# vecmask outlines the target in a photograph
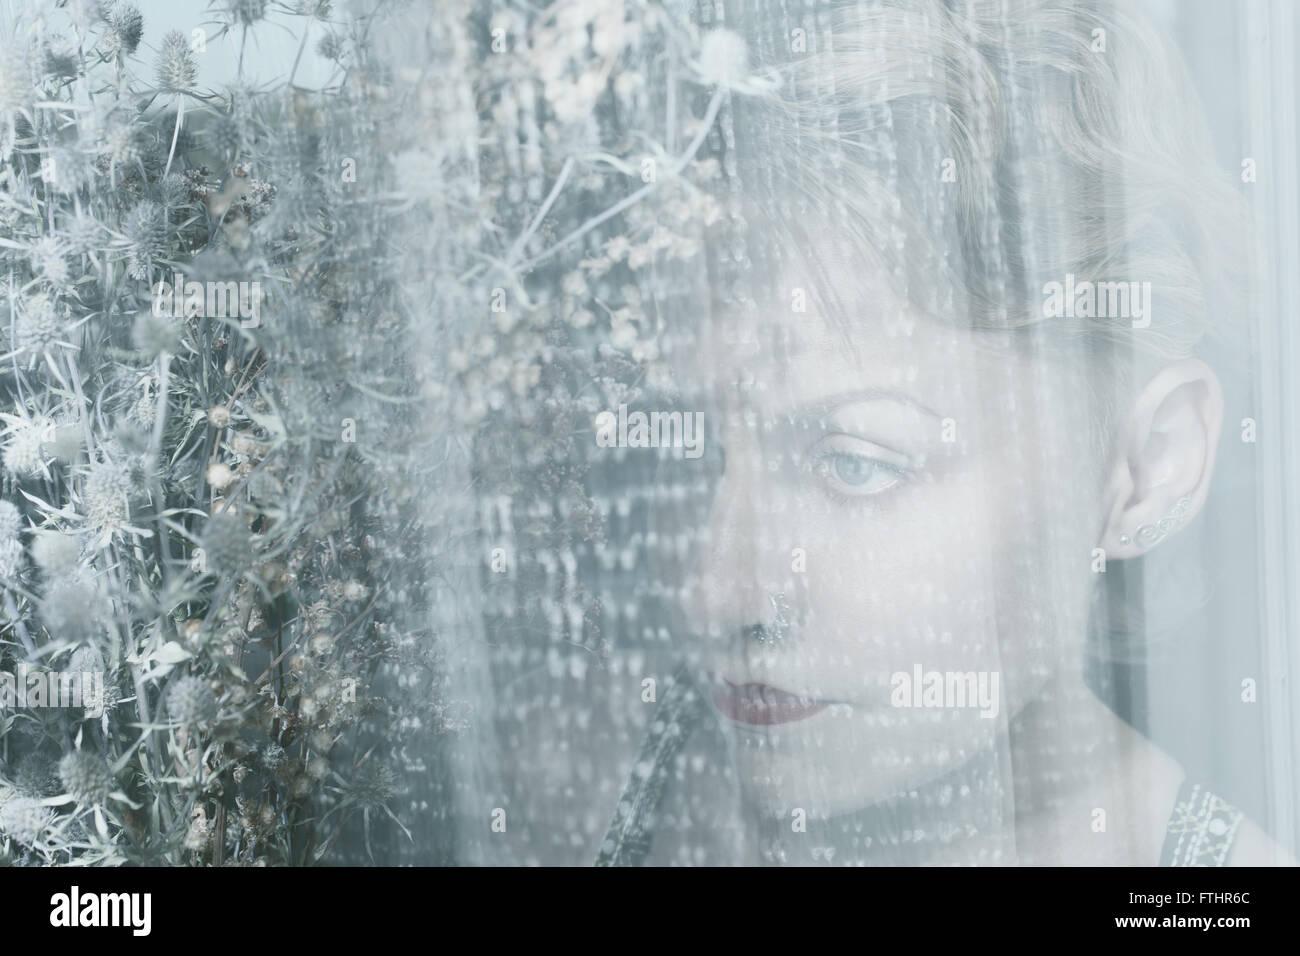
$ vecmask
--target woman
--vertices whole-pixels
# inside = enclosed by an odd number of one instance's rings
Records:
[[[610,631],[628,638],[604,656],[547,650],[546,672],[501,686],[496,752],[480,748],[472,759],[512,765],[492,834],[470,841],[485,860],[645,863],[1237,865],[1289,860],[1260,829],[1135,728],[1111,660],[1159,638],[1155,575],[1203,518],[1225,432],[1225,391],[1215,370],[1247,328],[1236,257],[1242,218],[1230,176],[1210,161],[1202,123],[1178,58],[1132,5],[1051,0],[869,2],[805,8],[763,1],[725,5],[725,20],[703,23],[698,69],[715,86],[688,141],[719,174],[707,187],[721,212],[702,238],[704,278],[637,296],[664,326],[649,354],[665,356],[678,409],[706,422],[702,456],[660,454],[659,489],[635,488],[612,513],[608,571],[635,569],[635,598],[602,600]],[[1162,583],[1176,605],[1202,601],[1199,577],[1178,574]],[[595,422],[592,461],[615,443],[628,470],[639,451],[609,440],[612,415]],[[576,594],[582,556],[545,574]],[[592,261],[608,269],[612,245],[592,243]],[[643,610],[651,600],[672,608],[670,624]],[[618,730],[644,728],[639,751]]]
[[[1235,212],[1225,176],[1209,166],[1185,80],[1159,38],[1124,6],[1029,2],[875,4],[838,9],[818,51],[799,57],[775,48],[780,92],[738,102],[727,141],[743,194],[721,247],[747,251],[713,261],[724,291],[727,272],[763,276],[753,297],[725,296],[682,381],[713,384],[716,440],[725,459],[694,569],[682,577],[683,617],[700,704],[683,708],[699,722],[718,720],[747,816],[765,838],[739,842],[752,858],[778,862],[1172,865],[1260,864],[1281,858],[1268,837],[1097,698],[1084,665],[1109,639],[1097,626],[1118,602],[1106,588],[1195,519],[1206,503],[1225,417],[1222,386],[1196,347],[1242,318],[1222,277]],[[647,842],[626,799],[603,846],[602,863],[635,860]],[[753,50],[777,13],[758,7],[740,23]],[[649,776],[637,769],[627,792],[639,795]]]

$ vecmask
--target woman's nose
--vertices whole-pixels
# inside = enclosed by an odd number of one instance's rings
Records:
[[[708,520],[700,530],[696,563],[686,576],[683,606],[691,632],[726,639],[753,625],[765,622],[771,615],[771,596],[786,586],[783,571],[789,571],[789,562],[782,559],[790,551],[783,538],[787,535],[779,508],[774,505],[772,491],[756,455],[737,455],[728,450],[727,469],[718,486]]]

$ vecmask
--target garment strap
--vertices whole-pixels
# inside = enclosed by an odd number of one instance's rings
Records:
[[[643,745],[620,799],[599,851],[595,866],[641,866],[648,860],[655,831],[660,803],[678,754],[707,709],[707,703],[692,681],[690,668],[683,663],[676,671],[652,719]]]
[[[1167,826],[1160,866],[1224,866],[1235,839],[1243,815],[1239,810],[1202,786],[1185,779],[1182,784]]]

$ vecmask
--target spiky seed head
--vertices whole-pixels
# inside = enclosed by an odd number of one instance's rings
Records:
[[[265,16],[268,5],[268,0],[227,0],[228,12],[233,22],[246,26],[250,26],[259,21]]]
[[[18,843],[25,846],[33,846],[39,843],[53,820],[53,812],[37,799],[19,795],[7,801],[0,809],[0,831]]]
[[[38,752],[30,752],[18,760],[15,771],[15,782],[20,790],[32,797],[41,798],[55,795],[59,792],[60,782],[56,762],[46,754]]]
[[[102,131],[102,151],[112,164],[119,166],[128,165],[135,161],[139,154],[139,145],[137,129],[129,118],[114,113],[104,123]]]
[[[76,254],[82,254],[95,250],[99,245],[101,233],[101,226],[94,216],[83,211],[75,215],[65,228],[65,232],[70,250]]]
[[[364,767],[348,782],[347,789],[348,796],[364,807],[379,808],[391,801],[395,792],[397,781],[393,770],[385,764],[377,764]]]
[[[81,575],[75,573],[71,576],[52,581],[47,588],[39,609],[42,622],[53,639],[70,642],[95,642],[101,635],[101,629],[104,616],[103,597],[91,582]]]
[[[162,181],[162,188],[163,204],[167,207],[172,209],[188,204],[190,197],[190,189],[184,177],[175,173],[170,173]]]
[[[172,721],[184,727],[191,728],[209,725],[217,719],[218,707],[216,698],[207,682],[201,678],[187,675],[181,677],[173,682],[167,692],[167,709]]]
[[[0,500],[0,581],[14,577],[21,568],[23,550],[20,535],[22,524],[21,514],[14,504],[5,500]]]
[[[17,349],[26,356],[33,358],[46,354],[61,338],[64,331],[62,319],[48,296],[38,295],[30,298],[16,313],[14,333]]]
[[[150,390],[144,390],[128,410],[127,415],[131,422],[146,429],[151,429],[155,421],[157,406],[156,398]]]
[[[237,571],[247,563],[252,551],[251,534],[241,518],[225,512],[211,516],[207,523],[202,540],[208,568],[221,574]]]
[[[183,33],[178,30],[172,30],[165,35],[162,41],[157,61],[157,78],[159,86],[163,91],[183,92],[193,88],[197,77],[197,66],[188,41]]]
[[[66,754],[59,763],[59,776],[64,792],[69,793],[80,805],[93,806],[105,804],[116,785],[111,769],[103,757],[84,751],[73,751]]]
[[[0,545],[13,541],[17,541],[22,529],[22,518],[20,510],[11,502],[7,500],[0,500]]]
[[[75,650],[70,656],[67,668],[71,673],[103,673],[106,669],[105,661],[101,652],[94,647],[82,645]]]
[[[130,471],[114,461],[94,461],[87,470],[83,483],[82,498],[86,515],[92,525],[101,530],[116,530],[129,519],[129,503],[128,498],[131,488]]]
[[[342,59],[345,49],[342,37],[333,32],[327,32],[317,41],[316,52],[324,59],[337,62]]]
[[[79,73],[80,67],[76,44],[68,37],[62,33],[49,34],[41,49],[40,70],[46,77],[55,79],[75,76]]]
[[[145,200],[134,206],[125,223],[125,232],[130,243],[129,270],[133,278],[140,279],[146,278],[152,260],[164,251],[170,231],[166,210],[161,204],[151,200]]]
[[[42,430],[30,421],[15,428],[0,453],[3,459],[4,470],[17,477],[30,477],[41,473],[44,461],[42,450]]]
[[[108,41],[111,52],[132,55],[137,49],[143,34],[143,17],[140,11],[135,5],[127,3],[113,4],[108,17],[110,27]]]
[[[169,231],[165,208],[161,204],[152,200],[143,200],[132,208],[126,224],[126,234],[132,245],[146,250],[151,254],[161,251],[165,245]]]
[[[38,566],[48,576],[71,574],[78,568],[80,561],[80,546],[75,537],[57,532],[37,533],[31,545],[31,555]]]
[[[70,275],[70,268],[66,257],[68,251],[65,243],[56,236],[44,236],[32,246],[29,257],[33,271],[39,275],[52,285],[61,286],[67,282]]]

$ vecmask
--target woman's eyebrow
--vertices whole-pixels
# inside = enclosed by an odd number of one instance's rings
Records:
[[[907,393],[886,388],[872,388],[833,394],[803,405],[790,416],[797,419],[813,416],[825,416],[850,405],[876,401],[888,401],[908,406],[937,419],[945,417]]]

